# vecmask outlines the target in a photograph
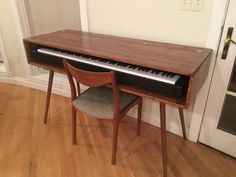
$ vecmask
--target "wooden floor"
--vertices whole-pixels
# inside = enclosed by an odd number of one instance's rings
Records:
[[[64,97],[53,95],[49,113],[49,120],[47,124],[43,124],[44,105],[46,93],[25,87],[5,84],[0,84],[0,177],[162,177],[160,133],[160,129],[144,123],[142,125],[140,138],[136,136],[136,121],[130,118],[124,119],[121,124],[118,141],[117,165],[110,165],[112,128],[102,122],[79,113],[78,130],[78,136],[77,145],[71,145],[71,138],[70,107],[69,99]],[[236,160],[219,152],[200,144],[192,143],[188,141],[184,141],[181,137],[168,133],[168,173],[169,177],[236,177]]]

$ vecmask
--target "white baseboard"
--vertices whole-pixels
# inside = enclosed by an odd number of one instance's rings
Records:
[[[39,82],[34,82],[30,81],[27,79],[19,77],[0,77],[0,82],[8,83],[13,84],[19,85],[35,89],[43,91],[47,91],[47,81],[42,79],[40,81],[39,77],[38,79],[34,78],[34,79]],[[69,97],[70,93],[69,90],[59,88],[54,86],[52,89],[52,93],[63,96],[68,97]],[[61,85],[58,83],[54,83],[56,86]]]
[[[43,76],[41,77],[35,76],[37,77],[32,77],[31,79],[27,79],[19,77],[0,77],[0,82],[8,83],[13,84],[24,86],[43,91],[47,91],[47,86],[48,80],[47,82],[47,77]],[[63,96],[68,97],[70,96],[69,86],[64,83],[65,82],[58,82],[54,81],[52,91],[52,93]],[[160,127],[160,119],[159,115],[153,114],[150,112],[143,110],[142,116],[142,120],[147,123],[155,126]],[[166,125],[168,131],[180,136],[182,136],[182,129],[180,124],[170,121],[167,120]],[[137,110],[137,108],[133,108],[128,114],[130,116],[136,118]],[[82,91],[86,89],[86,87],[82,85],[81,89]],[[188,129],[186,129],[186,132],[188,132]]]

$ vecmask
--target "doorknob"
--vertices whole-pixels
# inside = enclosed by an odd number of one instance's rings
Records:
[[[227,57],[229,47],[231,42],[236,45],[236,42],[231,39],[233,32],[234,28],[233,27],[229,27],[228,29],[226,38],[224,42],[224,46],[222,54],[221,59],[224,59],[224,61]]]
[[[224,42],[224,44],[227,44],[231,42],[236,45],[236,42],[233,40],[229,38],[226,38]]]

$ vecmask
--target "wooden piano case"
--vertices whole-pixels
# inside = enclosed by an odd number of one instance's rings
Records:
[[[64,73],[63,65],[61,60],[50,58],[39,58],[35,57],[32,51],[36,51],[36,49],[43,47],[49,47],[55,49],[59,49],[64,51],[93,56],[116,61],[150,68],[183,75],[189,78],[188,88],[186,93],[183,97],[179,98],[172,97],[162,93],[138,87],[134,85],[133,86],[120,84],[120,89],[127,92],[153,99],[182,108],[187,108],[192,100],[194,100],[196,94],[203,84],[207,76],[211,57],[211,50],[203,48],[180,45],[155,42],[142,40],[119,37],[106,35],[69,30],[60,31],[24,39],[24,44],[27,56],[28,62],[30,64],[58,72]]]

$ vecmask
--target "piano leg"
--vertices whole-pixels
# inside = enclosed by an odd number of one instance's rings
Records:
[[[54,72],[55,71],[50,70],[49,77],[48,85],[47,94],[46,103],[44,117],[44,121],[45,125],[47,123],[47,119],[49,107],[50,100],[52,87]]]
[[[185,124],[184,118],[183,109],[182,108],[179,108],[179,112],[181,123],[183,135],[183,137],[186,141],[186,137]]]
[[[165,104],[160,102],[160,115],[161,131],[161,137],[162,151],[162,155],[163,171],[163,176],[166,177],[167,177],[167,153],[166,136],[166,111]]]

